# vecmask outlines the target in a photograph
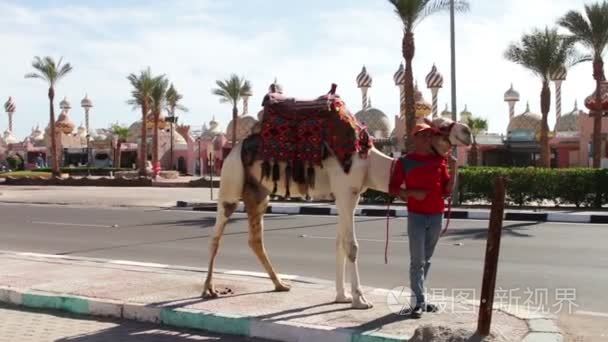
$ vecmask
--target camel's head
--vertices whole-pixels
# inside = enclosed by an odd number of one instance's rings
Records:
[[[434,135],[431,142],[433,149],[437,154],[444,156],[448,155],[451,151],[453,146],[469,146],[472,140],[472,136],[469,128],[467,125],[443,118],[437,118],[432,121],[425,120],[426,123],[436,129],[440,133]]]

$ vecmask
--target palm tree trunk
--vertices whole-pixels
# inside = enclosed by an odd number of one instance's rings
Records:
[[[143,103],[141,107],[142,109],[142,118],[140,150],[139,167],[139,173],[140,177],[146,177],[147,175],[146,171],[147,149],[147,129],[146,124],[148,108],[146,103]]]
[[[416,119],[415,114],[414,82],[413,77],[412,63],[415,53],[414,33],[410,31],[405,31],[402,44],[402,53],[406,62],[405,73],[405,104],[406,126],[405,133],[406,131],[406,151],[411,151],[413,148],[413,141],[410,132],[414,128]]]
[[[548,135],[549,130],[548,123],[548,116],[550,109],[551,94],[548,81],[543,81],[543,87],[541,93],[541,108],[542,116],[541,129],[540,140],[541,148],[540,167],[550,168],[550,149]]]
[[[154,121],[153,144],[153,152],[152,156],[153,172],[153,178],[156,179],[158,175],[158,170],[159,170],[157,166],[159,162],[158,155],[158,138],[159,140],[158,133],[158,123],[160,115],[160,111],[156,110],[154,110]]]
[[[601,164],[601,142],[602,144],[601,134],[602,118],[603,114],[601,111],[597,111],[594,113],[593,136],[593,168],[600,168]],[[601,87],[602,81],[606,78],[604,77],[603,62],[601,55],[600,57],[596,57],[593,64],[594,72],[593,74],[596,81],[596,103],[599,107],[602,101],[601,96]]]
[[[51,86],[48,91],[48,95],[50,108],[50,124],[51,142],[52,164],[53,162],[52,169],[52,175],[55,177],[60,177],[59,159],[57,146],[56,135],[55,123],[54,100],[55,92],[53,87]]]
[[[116,160],[116,164],[115,167],[117,168],[121,168],[121,150],[122,142],[119,140],[117,144]]]
[[[478,166],[478,146],[474,138],[471,148],[469,158],[469,166]]]
[[[232,116],[233,127],[232,128],[232,147],[234,148],[235,144],[236,146],[237,136],[237,119],[238,111],[236,103],[235,103],[233,107]]]

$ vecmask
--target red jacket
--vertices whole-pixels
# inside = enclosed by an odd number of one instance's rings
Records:
[[[415,190],[424,190],[428,191],[427,196],[422,200],[417,200],[412,197],[407,198],[408,211],[415,213],[429,215],[443,213],[445,208],[444,196],[449,195],[446,186],[450,179],[446,159],[435,155],[425,155],[414,153],[410,153],[405,156],[398,159],[395,165],[394,170],[389,183],[389,191],[391,195],[398,196],[403,184],[405,183],[405,188]]]

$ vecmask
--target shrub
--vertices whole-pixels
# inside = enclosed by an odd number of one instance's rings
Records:
[[[558,205],[563,204],[590,207],[600,207],[608,202],[608,170],[583,168],[567,169],[521,168],[506,168],[477,167],[473,168],[461,168],[459,175],[459,190],[461,191],[460,202],[481,201],[489,202],[492,197],[492,189],[495,176],[502,175],[507,176],[507,202],[518,206],[530,205],[534,202],[553,201]]]

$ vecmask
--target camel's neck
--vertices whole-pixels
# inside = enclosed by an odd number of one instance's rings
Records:
[[[391,173],[391,168],[393,159],[385,155],[373,147],[368,156],[369,160],[369,165],[366,182],[366,186],[371,189],[383,192],[388,193]]]

